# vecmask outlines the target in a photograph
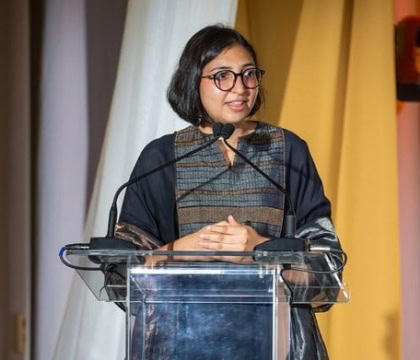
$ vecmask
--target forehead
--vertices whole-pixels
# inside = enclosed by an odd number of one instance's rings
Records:
[[[241,67],[249,65],[255,65],[253,58],[249,51],[241,45],[232,45],[234,46],[225,49],[215,58],[205,65],[203,70],[211,70],[215,68],[228,68]]]

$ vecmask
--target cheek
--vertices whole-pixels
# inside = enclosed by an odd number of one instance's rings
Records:
[[[207,98],[206,94],[207,90],[205,85],[204,85],[202,81],[199,88],[199,91],[200,99],[203,105],[204,105],[205,101],[206,97]]]
[[[222,100],[222,96],[221,91],[216,88],[213,84],[209,84],[202,82],[200,85],[200,99],[202,104],[207,112],[211,112],[211,107],[215,106],[218,102]]]
[[[251,107],[252,109],[256,101],[259,91],[257,88],[256,91],[255,89],[252,95],[252,101],[251,99],[252,105]]]

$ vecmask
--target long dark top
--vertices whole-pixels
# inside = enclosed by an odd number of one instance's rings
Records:
[[[128,188],[124,201],[119,221],[135,225],[165,244],[178,239],[178,232],[175,193],[175,166],[169,166],[138,183],[134,184]],[[290,131],[284,130],[285,137],[286,163],[286,189],[290,194],[296,213],[297,229],[317,219],[325,217],[330,218],[331,214],[330,203],[324,194],[323,186],[311,156],[306,142]],[[174,147],[175,134],[169,134],[153,141],[144,148],[133,170],[131,177],[138,176],[158,166],[175,158]],[[285,207],[285,213],[289,210],[286,202]]]
[[[312,243],[326,245],[338,248],[340,247],[331,222],[331,209],[329,200],[325,197],[322,183],[315,166],[306,143],[295,134],[287,130],[283,130],[285,147],[285,185],[295,207],[297,227],[297,237],[302,236],[311,239]],[[154,248],[174,241],[179,237],[178,230],[176,198],[176,166],[168,166],[162,170],[129,187],[126,193],[120,217],[120,223],[141,229],[141,233],[146,233],[153,241],[145,247]],[[291,322],[292,334],[291,359],[327,359],[328,355],[321,337],[313,311],[310,306],[292,306]],[[135,166],[131,176],[138,176],[150,170],[175,158],[175,134],[169,134],[149,143],[142,152]],[[284,213],[289,209],[286,201]],[[259,127],[269,126],[259,122]],[[250,355],[253,351],[248,349],[246,354]],[[188,359],[185,353],[181,358]]]

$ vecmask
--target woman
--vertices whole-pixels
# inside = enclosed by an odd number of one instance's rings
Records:
[[[340,248],[330,217],[330,204],[324,195],[322,184],[305,142],[289,131],[250,119],[262,104],[260,85],[265,71],[259,69],[255,50],[242,35],[233,29],[218,25],[203,28],[189,40],[182,54],[168,90],[168,99],[174,111],[192,125],[180,131],[153,141],[142,152],[132,174],[138,176],[211,140],[213,123],[232,124],[236,128],[228,142],[289,191],[297,217],[297,236],[308,238],[314,243]],[[284,196],[265,179],[248,166],[220,141],[211,146],[133,185],[127,190],[118,227],[119,234],[133,241],[143,249],[248,251],[271,238],[281,238],[283,230],[283,216],[289,209]],[[234,355],[227,355],[215,345],[213,349],[194,354],[188,346],[179,349],[181,342],[179,338],[173,348],[154,338],[154,349],[161,349],[151,358],[186,359],[199,357],[203,359],[261,359],[272,358],[268,330],[271,326],[268,313],[248,315],[247,324],[236,322],[235,329],[251,326],[260,330],[258,343],[247,343],[245,338],[238,340]],[[312,308],[306,306],[292,306],[292,343],[290,351],[290,359],[328,359]],[[195,260],[220,260],[236,262],[250,262],[249,258],[208,258]],[[176,257],[177,262],[191,259]]]

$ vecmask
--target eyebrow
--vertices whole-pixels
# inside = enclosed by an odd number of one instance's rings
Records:
[[[211,72],[215,70],[231,70],[232,68],[233,67],[223,66],[218,66],[216,67],[215,67],[209,70]],[[242,66],[242,68],[248,67],[250,66],[255,67],[257,66],[253,63],[247,63]]]

